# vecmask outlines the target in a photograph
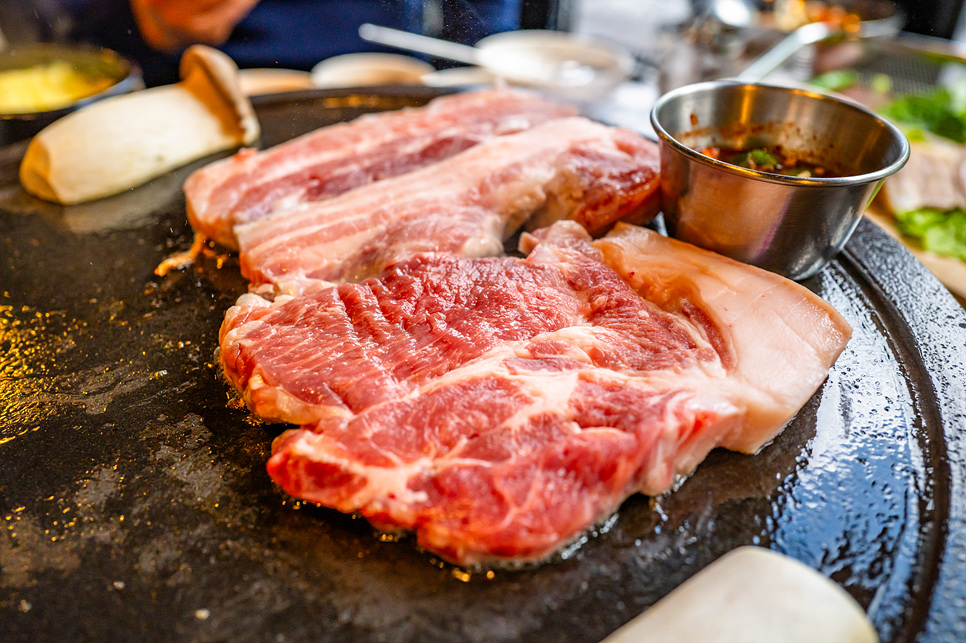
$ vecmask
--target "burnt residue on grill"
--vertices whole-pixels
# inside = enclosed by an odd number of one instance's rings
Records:
[[[52,209],[19,192],[15,176],[18,147],[0,151],[0,615],[4,640],[259,641],[334,640],[373,641],[598,641],[723,553],[742,544],[761,544],[789,554],[835,579],[867,608],[883,641],[938,641],[963,639],[962,623],[966,457],[965,314],[900,246],[870,224],[862,223],[843,256],[807,284],[842,312],[856,332],[825,384],[776,441],[754,457],[716,450],[677,490],[659,498],[631,497],[609,521],[543,565],[516,570],[465,569],[448,565],[419,550],[411,538],[379,535],[364,520],[294,500],[273,486],[264,469],[272,440],[284,427],[256,422],[232,400],[213,358],[223,313],[246,288],[233,259],[205,253],[193,265],[157,278],[152,271],[163,258],[192,244],[177,180],[158,190],[153,210],[99,227],[94,213],[81,227],[69,209]],[[338,91],[262,100],[258,106],[267,144],[366,110],[426,102],[430,92],[355,95]]]

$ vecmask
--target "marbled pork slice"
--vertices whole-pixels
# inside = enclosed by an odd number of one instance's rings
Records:
[[[659,159],[656,145],[630,132],[576,117],[553,120],[518,134],[494,138],[446,161],[398,177],[387,179],[298,210],[272,215],[235,228],[239,240],[241,269],[255,289],[266,287],[278,294],[300,294],[334,283],[357,281],[376,274],[393,261],[418,252],[447,252],[469,257],[502,254],[503,240],[526,220],[547,221],[574,219],[595,233],[606,231],[618,219],[649,220],[661,204],[658,183]]]
[[[691,472],[717,444],[752,453],[774,437],[817,388],[849,338],[850,328],[833,309],[797,283],[632,226],[622,226],[594,244],[578,225],[565,221],[526,239],[529,258],[468,259],[436,254],[418,255],[393,265],[379,278],[269,302],[247,294],[229,312],[221,331],[221,363],[256,415],[303,425],[276,439],[268,468],[273,479],[292,495],[346,512],[359,512],[380,529],[415,531],[420,545],[458,564],[526,561],[546,557],[602,519],[633,493],[659,494]]]
[[[200,169],[191,175],[184,185],[189,220],[196,230],[228,247],[238,247],[233,226],[254,220],[274,211],[296,208],[306,203],[325,200],[356,187],[386,178],[399,175],[452,156],[491,137],[518,132],[551,119],[575,115],[575,108],[546,100],[532,93],[507,89],[493,89],[439,97],[423,107],[366,115],[349,122],[328,126],[260,152],[249,149]]]

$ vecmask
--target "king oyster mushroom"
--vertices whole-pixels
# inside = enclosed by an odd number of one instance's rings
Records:
[[[213,153],[253,142],[260,134],[259,124],[249,101],[239,87],[237,67],[228,56],[212,48],[198,45],[190,48],[183,55],[180,66],[182,80],[178,83],[102,100],[79,110],[55,122],[36,135],[29,145],[20,167],[20,181],[26,191],[40,198],[66,205],[93,200],[130,189],[181,165]]]

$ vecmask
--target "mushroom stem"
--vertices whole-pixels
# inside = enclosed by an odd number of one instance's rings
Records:
[[[239,87],[237,66],[226,55],[211,48],[199,45],[188,48],[181,60],[182,82],[98,101],[59,120],[38,133],[29,145],[20,167],[20,180],[25,190],[38,197],[66,205],[74,204],[115,194],[139,185],[168,171],[210,154],[253,142],[260,134],[258,122],[250,103]]]
[[[730,552],[685,582],[650,608],[606,638],[602,643],[663,643],[669,641],[687,641],[705,643],[762,643],[778,641],[785,643],[806,643],[833,641],[840,643],[876,643],[879,637],[862,608],[843,588],[802,563],[779,553],[758,547],[744,546]]]

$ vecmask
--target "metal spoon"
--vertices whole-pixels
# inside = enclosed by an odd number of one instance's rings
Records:
[[[474,47],[391,28],[365,23],[359,27],[358,33],[363,40],[404,50],[433,56],[472,65],[479,65],[479,50]]]

